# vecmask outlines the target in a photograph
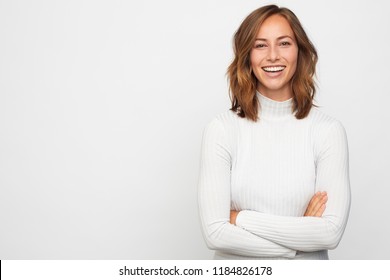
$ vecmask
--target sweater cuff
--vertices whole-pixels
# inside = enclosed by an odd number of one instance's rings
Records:
[[[269,215],[260,212],[256,212],[251,210],[244,210],[240,211],[236,218],[236,226],[237,226],[246,230],[253,231],[255,228],[257,232],[264,232],[266,231],[268,233],[276,230],[274,229],[277,228],[277,221]]]
[[[241,228],[245,230],[248,230],[248,226],[249,228],[252,223],[253,225],[253,217],[251,217],[253,212],[254,211],[247,210],[243,210],[239,212],[236,218],[236,226]],[[287,253],[286,257],[291,259],[295,258],[297,251],[286,247]],[[258,213],[257,213],[258,215],[260,214]]]
[[[248,210],[243,210],[239,212],[236,218],[236,226],[240,227],[241,228],[246,229],[245,226],[248,222]]]

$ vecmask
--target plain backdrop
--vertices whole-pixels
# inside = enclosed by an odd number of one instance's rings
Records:
[[[293,9],[319,52],[317,103],[324,112],[340,120],[346,128],[349,141],[352,206],[348,225],[339,247],[330,253],[331,259],[390,259],[390,223],[388,205],[390,194],[389,149],[390,93],[389,85],[390,45],[389,1],[209,1],[151,0],[147,1],[89,0],[50,1],[0,0],[0,259],[210,259],[213,254],[206,246],[201,233],[197,205],[197,186],[202,132],[206,124],[219,113],[228,110],[230,103],[225,72],[232,58],[231,38],[241,22],[251,11],[265,4],[275,3]]]

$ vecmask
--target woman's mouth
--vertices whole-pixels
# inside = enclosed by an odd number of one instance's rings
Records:
[[[263,70],[268,73],[274,73],[283,71],[286,67],[287,66],[265,66],[267,67],[262,67]]]

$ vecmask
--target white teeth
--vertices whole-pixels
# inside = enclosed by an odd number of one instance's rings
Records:
[[[267,72],[277,72],[281,71],[285,69],[285,66],[278,66],[276,67],[263,67],[262,69],[266,71]]]

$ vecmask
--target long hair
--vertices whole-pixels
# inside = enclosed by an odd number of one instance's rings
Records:
[[[275,5],[268,5],[255,10],[246,17],[234,35],[233,41],[234,59],[232,63],[228,66],[227,74],[229,81],[229,89],[232,106],[230,110],[234,111],[239,116],[256,122],[258,118],[258,103],[256,95],[257,79],[252,70],[250,62],[250,53],[261,25],[268,17],[277,14],[282,16],[288,21],[297,41],[298,49],[298,58],[296,71],[290,81],[293,95],[293,110],[297,119],[303,119],[308,115],[313,105],[313,101],[316,90],[314,81],[315,69],[318,60],[317,51],[309,39],[295,14],[290,10],[286,8],[280,8]]]

